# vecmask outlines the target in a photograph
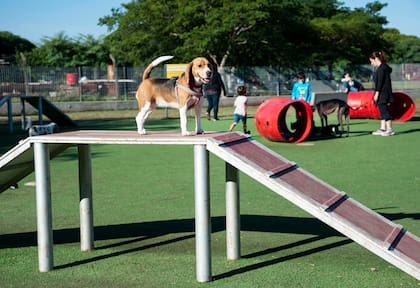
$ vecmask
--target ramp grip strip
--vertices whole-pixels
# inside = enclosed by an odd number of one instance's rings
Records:
[[[348,195],[343,192],[339,192],[341,193],[338,193],[323,203],[322,202],[322,206],[327,207],[325,210],[327,212],[332,212],[345,201],[349,198]]]
[[[406,229],[404,228],[400,225],[396,225],[386,239],[385,238],[384,245],[385,247],[389,247],[387,249],[391,251],[395,249],[395,248],[398,244],[403,236],[406,232]]]
[[[285,163],[271,169],[266,172],[267,176],[271,178],[276,178],[281,176],[293,170],[297,169],[297,164],[293,162],[285,162]]]
[[[228,146],[244,142],[249,141],[249,137],[240,134],[234,133],[230,134],[229,134],[213,138],[219,146]]]

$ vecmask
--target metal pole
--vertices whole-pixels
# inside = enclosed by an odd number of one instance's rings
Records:
[[[91,159],[90,146],[85,144],[83,145],[78,145],[79,174],[79,185],[80,207],[80,229],[81,251],[89,251],[94,249],[94,236],[93,213],[92,185]]]
[[[239,187],[239,177],[238,170],[233,166],[226,162],[226,233],[227,255],[227,260],[236,260],[240,259],[240,200]]]
[[[49,152],[48,145],[44,143],[34,143],[34,160],[35,168],[36,190],[37,229],[38,254],[39,270],[41,272],[46,272],[53,269],[53,241],[51,195],[50,173],[49,164]]]
[[[21,104],[21,119],[22,125],[21,123],[22,127],[21,126],[22,130],[25,130],[27,125],[26,118],[25,103],[23,99],[24,98],[20,98]]]
[[[79,87],[78,91],[79,95],[79,102],[82,102],[82,85],[83,85],[82,81],[79,80],[82,78],[82,68],[80,67],[78,67],[78,76],[79,82],[78,80]]]
[[[9,133],[12,134],[13,132],[13,112],[12,99],[10,96],[7,101],[8,119],[8,123]]]
[[[42,96],[38,96],[38,115],[39,125],[43,125],[43,101]]]
[[[196,244],[196,277],[198,282],[206,282],[211,281],[212,276],[211,265],[211,228],[210,205],[209,180],[209,165],[208,160],[209,156],[205,145],[194,145],[194,172],[195,194],[195,222]]]

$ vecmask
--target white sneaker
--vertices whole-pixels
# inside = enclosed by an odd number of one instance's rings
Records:
[[[372,131],[372,135],[382,136],[386,131],[381,129],[379,129],[373,132]]]
[[[390,130],[387,130],[382,133],[382,136],[391,136],[395,134],[394,130],[392,129],[388,129]]]

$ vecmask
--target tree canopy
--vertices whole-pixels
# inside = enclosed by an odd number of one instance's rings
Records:
[[[355,64],[366,63],[366,57],[375,49],[391,49],[392,45],[387,37],[383,37],[385,30],[386,18],[380,15],[380,10],[387,5],[376,1],[368,4],[364,7],[351,10],[335,0],[282,0],[258,0],[254,1],[234,0],[216,0],[210,1],[186,0],[136,0],[112,11],[112,15],[106,16],[99,20],[100,25],[106,25],[111,32],[105,39],[105,43],[122,62],[143,65],[159,55],[173,54],[178,61],[187,61],[200,54],[212,58],[216,64],[223,66],[252,65],[330,65],[335,62],[344,60]]]
[[[11,33],[6,31],[0,31],[0,59],[2,59],[8,63],[16,63],[16,55],[21,52],[32,51],[36,46],[29,41]]]
[[[186,62],[197,56],[209,57],[218,66],[265,66],[294,67],[329,66],[331,71],[333,65],[366,64],[368,56],[372,51],[382,49],[388,52],[390,63],[420,63],[420,37],[404,35],[394,28],[385,28],[388,19],[380,14],[382,9],[388,5],[376,1],[369,3],[364,7],[350,9],[337,0],[258,0],[252,1],[236,0],[134,0],[111,10],[111,14],[98,19],[98,25],[107,26],[109,34],[105,38],[96,39],[89,35],[81,35],[76,38],[69,38],[63,31],[50,38],[43,38],[40,46],[36,47],[30,42],[8,32],[0,32],[0,58],[15,65],[23,53],[28,65],[37,66],[75,67],[80,66],[103,66],[110,63],[110,53],[116,60],[118,65],[133,66],[144,66],[158,56],[171,54],[180,63]]]
[[[46,66],[67,67],[90,66],[95,67],[105,63],[110,62],[108,49],[103,44],[103,39],[96,40],[93,36],[87,35],[88,36],[82,35],[77,39],[73,39],[66,36],[63,32],[59,32],[55,37],[42,39],[42,45],[32,50],[32,51],[28,57],[28,64],[34,66]]]

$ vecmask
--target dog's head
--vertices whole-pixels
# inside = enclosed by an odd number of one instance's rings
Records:
[[[213,72],[211,63],[205,58],[203,57],[198,57],[194,59],[189,63],[188,64],[186,70],[186,74],[188,78],[189,85],[192,86],[201,86],[201,85],[209,83],[211,79]]]

